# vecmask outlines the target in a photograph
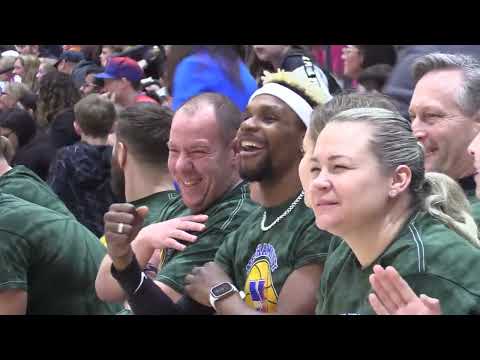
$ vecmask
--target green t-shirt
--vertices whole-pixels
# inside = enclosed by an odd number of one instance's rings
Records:
[[[144,221],[144,226],[146,226],[156,222],[162,212],[166,207],[170,206],[171,202],[176,200],[180,197],[177,191],[169,190],[156,193],[138,200],[131,202],[136,208],[143,206],[147,206],[149,209],[147,216]]]
[[[476,195],[476,184],[473,176],[469,176],[458,180],[459,184],[463,189],[466,196],[469,201],[472,208],[472,214],[474,219],[478,226],[480,226],[480,201]]]
[[[166,207],[170,205],[172,201],[176,200],[180,196],[174,191],[169,190],[155,193],[137,200],[130,202],[137,208],[143,206],[147,206],[149,209],[147,216],[144,220],[143,226],[147,226],[155,222],[159,217]],[[100,242],[105,246],[107,246],[105,236],[104,234],[100,239]]]
[[[323,264],[325,260],[332,235],[320,230],[316,227],[314,215],[311,209],[307,208],[302,199],[288,215],[267,231],[261,230],[262,217],[266,209],[268,215],[264,225],[268,226],[290,206],[291,200],[277,207],[267,209],[260,207],[251,213],[242,226],[225,240],[216,255],[215,262],[222,266],[238,289],[243,289],[246,295],[245,301],[252,308],[262,312],[275,312],[278,298],[285,281],[292,272],[308,264],[316,263]]]
[[[369,266],[363,269],[353,253],[345,242],[341,241],[327,258],[318,296],[317,314],[375,314],[368,301],[368,296],[372,291],[368,278],[375,264],[379,264],[384,267],[393,266],[407,282],[417,295],[424,294],[439,299],[443,314],[468,314],[480,312],[480,250],[438,220],[426,213],[417,213],[409,219],[391,245]]]
[[[73,216],[73,215],[59,198],[41,178],[28,168],[22,165],[17,165],[0,177],[0,192],[1,192],[13,195],[30,202],[69,216]]]
[[[103,303],[95,294],[95,280],[99,266],[106,252],[105,248],[99,243],[97,238],[83,226],[70,216],[66,216],[8,194],[0,194],[0,290],[11,289],[21,289],[27,291],[28,297],[27,314],[76,314],[81,315],[114,314],[120,310],[122,306]]]
[[[257,206],[250,200],[249,193],[248,184],[243,182],[226,194],[203,213],[209,216],[207,221],[205,230],[197,234],[198,238],[196,242],[188,245],[184,251],[180,252],[171,249],[167,250],[165,260],[156,278],[159,281],[166,284],[179,293],[183,293],[185,276],[190,273],[194,266],[201,266],[210,261],[214,260],[215,254],[227,235],[238,228],[244,220]],[[160,222],[176,217],[190,215],[191,211],[183,203],[180,197],[172,202],[170,207],[166,208],[158,220]]]

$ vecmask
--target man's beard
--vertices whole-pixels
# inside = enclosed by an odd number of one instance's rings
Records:
[[[243,180],[251,182],[260,181],[273,177],[273,170],[272,161],[270,156],[266,156],[253,168],[249,168],[243,165],[241,159],[240,161],[239,172],[240,176]]]
[[[118,166],[117,162],[114,157],[112,157],[111,166],[111,176],[110,183],[112,191],[116,195],[118,199],[122,199],[121,203],[125,201],[125,176],[123,170]]]

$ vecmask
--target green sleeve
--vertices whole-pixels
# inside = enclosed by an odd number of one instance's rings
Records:
[[[427,273],[418,273],[403,277],[417,295],[425,294],[426,295],[440,300],[442,314],[449,315],[459,315],[480,314],[480,296],[477,295],[470,292],[466,289],[451,281],[435,275]]]
[[[302,267],[313,263],[322,264],[325,262],[327,256],[331,238],[330,234],[318,229],[314,223],[306,228],[306,230],[299,234],[296,241],[297,245],[295,249],[294,262],[294,270],[298,269]]]
[[[234,275],[234,271],[233,260],[235,259],[236,247],[236,242],[238,230],[229,234],[220,247],[216,253],[214,261],[219,264],[228,276],[233,279]]]
[[[27,290],[27,278],[29,259],[29,252],[30,250],[26,239],[8,231],[0,230],[0,290],[11,289],[20,289]]]
[[[58,197],[48,186],[46,183],[42,184],[32,179],[21,177],[9,177],[0,183],[0,188],[2,192],[16,196],[22,199],[58,212],[68,216],[72,216],[71,212],[66,207],[62,201]]]
[[[206,263],[214,260],[216,253],[222,242],[225,235],[220,230],[213,228],[212,230],[204,232],[197,240],[194,244],[189,244],[185,250],[181,252],[176,252],[174,256],[162,268],[157,275],[156,280],[166,284],[179,293],[184,293],[184,280],[194,267],[198,266],[202,266]]]

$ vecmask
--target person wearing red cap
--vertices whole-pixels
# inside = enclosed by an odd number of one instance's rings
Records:
[[[108,62],[103,73],[97,74],[95,78],[104,80],[104,90],[112,100],[116,104],[122,107],[126,107],[134,105],[135,103],[144,102],[157,103],[155,100],[140,92],[141,83],[140,82],[144,75],[143,71],[135,60],[127,57],[112,57]]]

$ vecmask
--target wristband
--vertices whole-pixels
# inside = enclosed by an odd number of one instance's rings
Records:
[[[111,273],[113,278],[117,280],[120,285],[127,294],[129,296],[134,295],[138,290],[141,286],[146,276],[141,270],[135,255],[133,255],[131,263],[122,271],[117,271],[112,262],[111,269]]]

